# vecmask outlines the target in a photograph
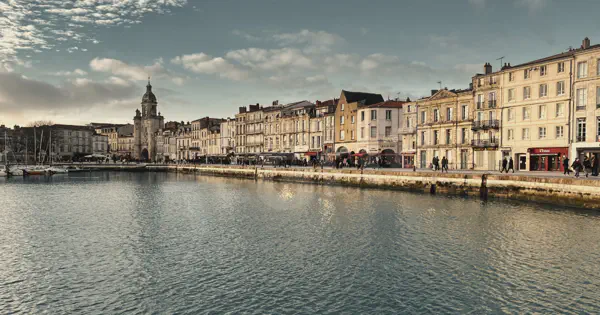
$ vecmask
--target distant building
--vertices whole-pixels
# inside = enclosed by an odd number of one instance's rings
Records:
[[[148,81],[147,90],[142,99],[142,112],[136,109],[136,114],[134,118],[134,158],[145,161],[151,160],[156,157],[157,147],[156,139],[159,130],[164,128],[164,117],[158,112],[157,114],[157,99],[153,92],[150,82]]]

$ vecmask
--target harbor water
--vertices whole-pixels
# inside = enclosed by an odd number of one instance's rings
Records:
[[[479,200],[393,191],[261,181],[169,173],[92,172],[41,177],[0,179],[0,314],[25,313],[71,314],[373,314],[453,314],[542,313],[563,314],[600,313],[600,217],[596,212],[517,202]]]

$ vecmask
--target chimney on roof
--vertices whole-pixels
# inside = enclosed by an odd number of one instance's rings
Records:
[[[584,49],[588,49],[590,46],[590,40],[587,36],[582,42],[582,47],[580,48]]]
[[[471,83],[473,82],[469,83],[469,89],[472,90],[473,88],[473,83]]]
[[[484,66],[484,72],[487,76],[487,74],[491,74],[492,72],[492,65],[490,63],[486,63]]]
[[[431,90],[431,96],[432,96],[439,91],[437,90]]]
[[[410,98],[408,97],[407,96],[406,102],[411,102]]]
[[[239,107],[239,111],[240,115],[241,113],[245,113],[246,112],[246,108],[244,105],[243,107]]]

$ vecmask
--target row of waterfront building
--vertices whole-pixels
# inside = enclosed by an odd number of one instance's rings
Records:
[[[416,100],[385,100],[380,94],[342,91],[339,98],[316,102],[302,101],[282,105],[276,101],[266,107],[259,104],[240,107],[233,117],[224,119],[207,117],[187,122],[167,122],[157,109],[157,100],[149,82],[142,100],[142,111],[137,110],[132,125],[93,125],[96,134],[107,136],[109,154],[124,158],[161,162],[206,159],[269,159],[274,158],[329,161],[377,156],[388,164],[400,167],[428,168],[434,157],[447,157],[451,169],[498,170],[502,160],[512,158],[518,170],[561,171],[563,159],[600,153],[600,45],[592,45],[587,37],[579,48],[517,65],[505,64],[495,71],[489,63],[484,64],[481,74],[474,75],[468,88],[432,90],[430,95]]]

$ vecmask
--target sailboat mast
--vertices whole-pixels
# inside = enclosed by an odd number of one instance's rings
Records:
[[[43,132],[44,132],[43,128],[41,133],[40,140],[40,145],[38,153],[39,155],[39,159],[38,159],[41,165],[42,164],[43,164],[42,156],[42,152],[43,136]]]
[[[36,128],[34,125],[34,153],[33,151],[34,155],[34,164],[37,165],[37,143],[36,132]]]

